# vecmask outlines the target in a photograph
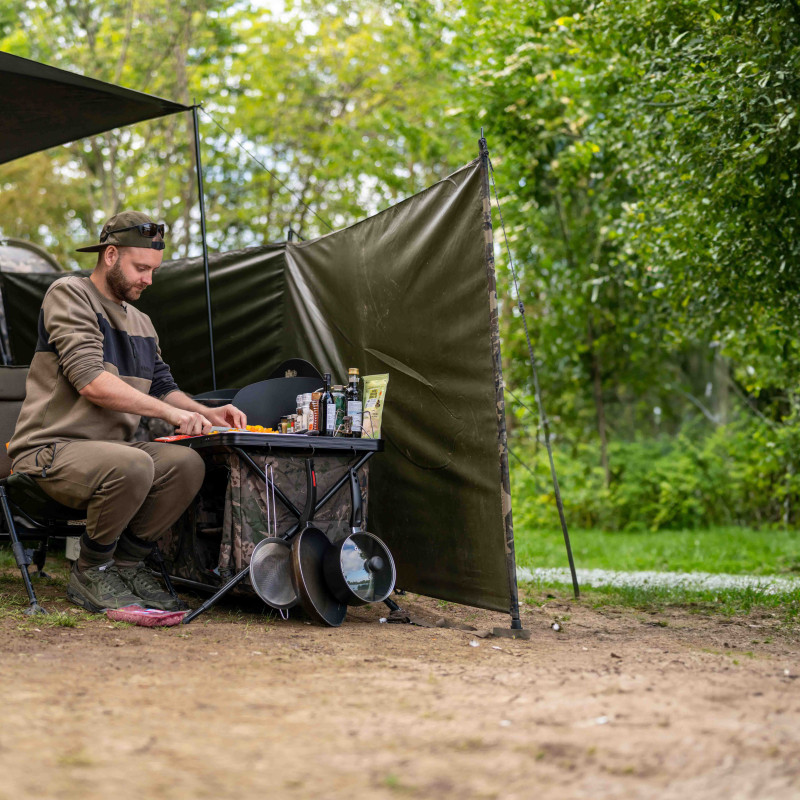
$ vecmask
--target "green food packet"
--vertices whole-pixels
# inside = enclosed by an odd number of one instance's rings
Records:
[[[389,374],[381,374],[377,375],[364,376],[362,436],[366,438],[380,438],[381,432],[381,422],[387,388],[389,380]]]

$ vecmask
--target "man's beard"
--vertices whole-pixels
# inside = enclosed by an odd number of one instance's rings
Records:
[[[119,255],[117,259],[106,275],[106,280],[109,287],[113,294],[121,301],[132,302],[139,299],[144,287],[139,287],[135,282],[127,280],[121,268],[120,263],[121,258]]]

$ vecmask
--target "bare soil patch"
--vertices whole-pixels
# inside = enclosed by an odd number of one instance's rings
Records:
[[[532,633],[530,641],[476,637],[476,631],[380,623],[384,605],[351,610],[342,628],[324,630],[294,615],[287,623],[260,613],[260,603],[230,602],[184,628],[143,629],[88,616],[61,599],[66,567],[55,562],[56,580],[39,588],[48,609],[67,611],[78,627],[53,626],[45,617],[29,619],[7,609],[24,599],[10,569],[0,579],[0,800],[27,798],[105,799],[258,797],[299,798],[597,798],[800,798],[800,648],[797,636],[769,614],[726,619],[676,611],[653,614],[574,603],[567,594],[535,597],[545,605],[524,608],[524,624]],[[508,617],[411,595],[398,599],[417,618],[485,630],[508,623]]]

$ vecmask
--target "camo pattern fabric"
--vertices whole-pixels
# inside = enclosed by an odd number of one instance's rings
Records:
[[[221,575],[234,574],[249,564],[254,547],[267,536],[285,534],[297,521],[297,517],[275,495],[274,512],[267,510],[265,482],[235,454],[230,454],[230,480],[226,492],[222,539],[219,558],[219,571]],[[298,510],[302,512],[306,499],[306,480],[305,458],[294,456],[257,455],[251,452],[251,456],[261,470],[272,467],[276,486]],[[322,530],[333,543],[350,532],[350,516],[352,506],[349,479],[317,514],[312,516],[314,526]],[[321,456],[314,459],[317,484],[317,503],[340,478],[347,476],[351,462],[332,456]],[[366,464],[359,472],[365,528],[367,503],[367,469]]]
[[[270,510],[268,527],[265,482],[235,453],[220,452],[213,454],[203,454],[206,465],[205,481],[195,501],[164,536],[159,544],[170,574],[216,588],[248,565],[255,546],[274,531],[280,535],[296,524],[298,518],[275,496],[275,515]],[[306,494],[305,458],[296,456],[275,456],[248,451],[259,468],[272,466],[276,485],[301,513],[305,504]],[[343,485],[312,520],[334,542],[349,533],[351,508],[350,483],[347,479]],[[355,458],[317,456],[314,460],[317,483],[317,503],[340,478],[346,477]],[[359,470],[363,511],[362,527],[367,528],[368,464]],[[238,585],[244,589],[250,588],[246,582]]]
[[[510,600],[510,612],[513,619],[519,619],[518,585],[517,586],[510,478],[508,458],[507,436],[498,305],[494,256],[494,245],[491,212],[491,198],[489,186],[489,157],[485,139],[480,138],[480,147],[482,166],[482,177],[481,192],[484,228],[485,260],[489,295],[491,343],[494,372],[499,455],[501,471],[501,503],[505,532],[505,548]]]

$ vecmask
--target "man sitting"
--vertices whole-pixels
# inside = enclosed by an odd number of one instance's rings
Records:
[[[47,495],[69,507],[87,510],[87,527],[80,544],[80,554],[70,576],[66,595],[71,601],[93,611],[133,604],[176,611],[178,604],[153,578],[142,562],[157,541],[187,508],[201,486],[205,471],[201,457],[191,449],[163,443],[131,441],[142,415],[163,419],[185,435],[205,433],[213,426],[245,427],[246,416],[232,405],[212,409],[197,403],[179,390],[166,363],[162,360],[157,336],[149,317],[131,305],[151,283],[162,259],[164,228],[142,213],[127,211],[113,216],[103,227],[98,244],[79,249],[99,254],[91,276],[70,275],[54,281],[45,295],[39,317],[37,345],[26,382],[26,397],[8,450],[15,471],[30,474]]]

